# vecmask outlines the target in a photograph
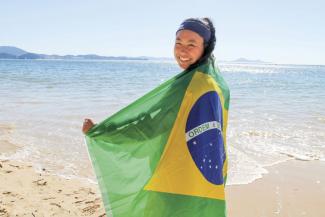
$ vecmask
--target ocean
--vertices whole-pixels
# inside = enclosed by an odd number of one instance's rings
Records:
[[[118,61],[54,60],[0,60],[0,145],[5,141],[18,147],[16,152],[0,152],[0,159],[12,159],[32,163],[38,171],[44,169],[61,176],[96,181],[90,162],[81,129],[84,118],[92,118],[95,122],[99,122],[121,109],[157,86],[180,72],[177,65],[170,61]],[[317,160],[325,161],[325,66],[261,64],[244,64],[218,63],[222,74],[229,86],[231,94],[227,143],[229,166],[228,185],[247,184],[263,176],[267,171],[267,167],[293,159],[308,161]]]

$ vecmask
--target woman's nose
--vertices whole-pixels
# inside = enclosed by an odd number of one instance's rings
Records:
[[[183,54],[187,52],[187,48],[184,46],[183,45],[180,49],[180,53]]]

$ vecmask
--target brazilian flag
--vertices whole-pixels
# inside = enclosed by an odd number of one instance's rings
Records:
[[[95,126],[87,133],[86,138],[89,152],[98,180],[105,206],[106,212],[114,217],[226,217],[225,195],[224,190],[227,173],[226,133],[229,101],[229,89],[211,59],[206,63],[191,70],[186,70],[167,81],[107,119]]]

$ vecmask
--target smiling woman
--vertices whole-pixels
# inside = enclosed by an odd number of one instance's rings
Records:
[[[179,66],[183,69],[190,69],[201,64],[205,62],[212,57],[212,53],[214,49],[216,40],[214,27],[212,21],[208,18],[198,19],[200,18],[189,18],[184,21],[180,26],[176,33],[176,37],[174,49],[174,56]]]
[[[174,55],[177,62],[181,68],[186,69],[192,64],[196,62],[202,55],[204,50],[203,42],[203,38],[199,35],[196,33],[189,30],[182,30],[177,33],[174,51]]]
[[[114,217],[123,217],[127,216],[140,217],[212,217],[226,217],[225,187],[227,174],[226,131],[227,125],[229,101],[229,89],[215,65],[212,53],[215,42],[215,35],[212,23],[209,19],[195,19],[191,18],[184,21],[176,32],[176,41],[174,51],[176,61],[183,71],[113,115],[96,125],[90,120],[86,119],[84,124],[83,131],[86,135],[87,145],[103,195],[104,203],[108,213],[112,213]]]

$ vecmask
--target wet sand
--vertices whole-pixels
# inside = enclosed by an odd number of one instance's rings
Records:
[[[270,172],[262,178],[250,184],[244,185],[227,186],[227,194],[228,217],[297,217],[301,216],[308,217],[321,217],[325,216],[325,162],[319,161],[308,161],[293,160],[266,168]]]

